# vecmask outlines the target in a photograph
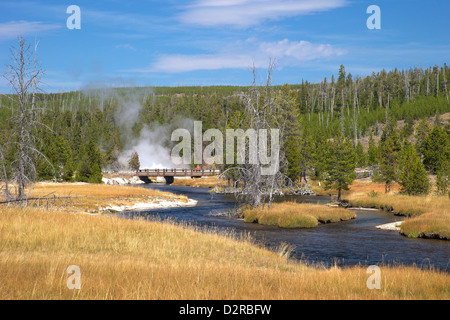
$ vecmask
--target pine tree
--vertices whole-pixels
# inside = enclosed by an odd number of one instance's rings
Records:
[[[437,194],[442,195],[446,195],[448,190],[448,187],[450,183],[450,162],[447,160],[443,161],[442,160],[441,167],[438,169],[436,179]]]
[[[419,123],[416,130],[416,136],[415,134],[416,142],[416,148],[420,155],[422,155],[423,144],[426,137],[429,133],[430,131],[430,127],[428,123],[425,119],[424,119],[419,122]]]
[[[76,180],[79,181],[93,183],[102,183],[101,158],[101,152],[92,139],[90,139],[88,144],[82,148],[83,150],[81,160],[78,165],[78,169],[76,175]]]
[[[302,143],[301,130],[298,118],[298,111],[297,94],[295,91],[291,90],[289,85],[285,84],[276,95],[275,98],[276,103],[280,111],[277,115],[277,123],[282,125],[284,128],[283,144],[284,154],[287,161],[286,174],[293,182],[300,178],[303,172],[302,155],[304,151],[303,149],[308,146]]]
[[[401,186],[401,192],[405,193],[409,195],[414,195],[427,194],[430,188],[430,184],[424,167],[420,159],[414,146],[407,144],[402,151],[402,155],[400,163],[401,171],[399,179],[399,182]]]
[[[402,139],[406,139],[409,138],[414,131],[414,122],[412,117],[410,116],[408,116],[406,120],[405,126],[402,129],[400,134]]]
[[[313,153],[314,143],[310,134],[308,127],[305,126],[303,129],[302,135],[300,139],[299,150],[300,148],[300,155],[299,159],[300,167],[301,172],[300,173],[302,178],[306,181],[307,172],[312,168],[313,164]]]
[[[362,168],[366,166],[367,162],[367,155],[364,150],[364,148],[361,142],[359,141],[358,140],[355,151],[356,155],[356,159],[357,163],[356,163],[359,168]]]
[[[321,130],[319,130],[314,137],[314,147],[311,151],[312,155],[312,162],[314,169],[313,179],[320,181],[324,179],[324,174],[326,170],[327,165],[327,161],[328,155],[330,151],[325,136]]]
[[[355,167],[356,169],[356,156],[351,142],[341,135],[332,141],[329,142],[329,149],[330,151],[327,160],[327,176],[325,179],[325,189],[338,189],[338,196],[337,200],[341,201],[341,190],[349,190],[349,186],[356,177]]]
[[[380,174],[381,178],[385,183],[385,191],[387,194],[390,190],[390,187],[393,182],[397,181],[398,177],[398,169],[399,155],[401,148],[399,139],[396,128],[395,124],[393,121],[384,128],[380,141]]]
[[[129,164],[129,168],[134,171],[138,171],[140,167],[140,163],[139,156],[137,152],[135,152],[130,159],[128,163]]]
[[[378,150],[376,145],[375,144],[372,133],[371,133],[369,138],[368,155],[368,164],[371,166],[378,164]]]
[[[444,129],[439,126],[434,126],[432,130],[425,138],[422,145],[421,152],[423,155],[423,163],[427,169],[434,173],[441,167],[443,162],[450,160],[450,143],[449,138],[447,134]]]
[[[285,148],[285,152],[287,163],[287,171],[286,175],[293,181],[298,180],[301,176],[302,171],[301,166],[301,150],[299,146],[300,144],[300,137],[291,135],[287,137],[284,144]]]

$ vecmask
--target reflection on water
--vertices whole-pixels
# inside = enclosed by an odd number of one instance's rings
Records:
[[[362,265],[384,264],[393,265],[397,264],[414,265],[425,268],[432,266],[441,270],[450,271],[450,241],[411,239],[401,236],[397,232],[376,229],[375,226],[401,219],[383,211],[356,211],[358,217],[354,220],[319,226],[312,229],[289,229],[245,223],[241,220],[228,218],[222,214],[227,211],[236,207],[233,196],[217,195],[211,196],[208,189],[196,188],[168,185],[149,184],[144,187],[185,195],[198,201],[198,205],[194,207],[159,209],[137,212],[126,212],[118,215],[127,218],[170,219],[185,222],[208,228],[209,227],[248,233],[258,242],[269,248],[275,249],[283,242],[295,246],[292,257],[305,260],[310,263],[316,263],[328,266],[336,263],[342,266],[361,264]],[[300,202],[319,203],[329,203],[329,197],[305,196],[290,196],[289,200]]]

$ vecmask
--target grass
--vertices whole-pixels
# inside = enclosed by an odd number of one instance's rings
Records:
[[[17,209],[0,207],[0,299],[251,299],[450,299],[450,275],[436,270],[420,270],[414,267],[399,266],[395,267],[381,266],[381,290],[367,290],[366,283],[369,276],[365,267],[359,266],[343,269],[335,267],[328,269],[309,266],[287,259],[285,247],[278,252],[270,251],[255,245],[249,238],[223,233],[200,231],[192,227],[159,222],[127,220],[109,216],[50,212],[38,209]],[[69,265],[78,265],[81,271],[81,290],[69,290],[66,285],[68,277],[66,270]]]
[[[446,240],[450,240],[450,214],[449,209],[443,212],[439,210],[432,210],[431,212],[425,213],[415,218],[404,221],[401,226],[400,232],[404,235],[409,237],[418,238],[433,238]]]
[[[411,196],[398,193],[399,189],[399,185],[394,185],[391,192],[387,194],[384,191],[384,184],[377,183],[373,183],[367,181],[355,181],[350,188],[350,191],[344,193],[343,198],[348,201],[354,206],[376,208],[384,210],[391,211],[396,214],[405,216],[409,218],[403,222],[400,228],[400,233],[409,237],[437,238],[438,239],[450,239],[450,201],[449,197],[445,196],[428,195],[424,196]]]
[[[186,186],[192,187],[209,188],[214,188],[218,182],[217,180],[217,176],[209,176],[211,177],[191,178],[186,178],[181,179],[179,178],[175,178],[173,185]]]
[[[174,200],[184,202],[188,201],[187,197],[160,191],[136,187],[98,184],[76,183],[60,183],[42,182],[36,184],[30,192],[30,197],[44,197],[49,194],[57,196],[74,196],[67,210],[80,210],[92,212],[96,212],[101,208],[107,207],[112,205],[117,206],[123,206],[121,205],[131,206],[137,203],[164,200]]]
[[[256,222],[260,224],[278,226],[284,228],[310,228],[315,227],[320,223],[329,223],[354,219],[357,215],[355,213],[346,209],[329,207],[322,205],[301,203],[289,202],[284,202],[280,203],[273,203],[269,209],[267,206],[263,209],[259,208],[253,209],[247,209],[243,211],[244,221],[247,222]]]

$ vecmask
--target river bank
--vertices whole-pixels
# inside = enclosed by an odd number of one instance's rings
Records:
[[[34,188],[30,192],[30,197],[38,198],[41,197],[67,197],[69,198],[63,206],[56,206],[50,209],[72,212],[96,214],[116,212],[121,212],[129,210],[147,210],[151,209],[190,206],[195,206],[198,202],[182,195],[176,195],[169,192],[165,192],[137,187],[131,184],[121,185],[90,184],[86,183],[65,183],[41,182],[34,185]]]

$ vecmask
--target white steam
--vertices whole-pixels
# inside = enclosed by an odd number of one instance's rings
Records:
[[[137,152],[139,156],[140,164],[140,169],[151,169],[174,168],[174,164],[172,163],[169,149],[163,146],[161,142],[166,141],[168,136],[170,140],[170,133],[167,126],[162,126],[158,125],[151,129],[146,126],[141,130],[140,135],[138,139],[133,139],[125,150],[121,154],[119,158],[120,164],[125,167],[128,166],[128,162],[132,155]]]
[[[105,103],[114,104],[116,109],[114,116],[117,124],[120,127],[122,143],[124,147],[118,158],[119,166],[121,170],[129,170],[128,162],[134,153],[138,152],[140,163],[140,169],[147,169],[176,168],[171,159],[171,133],[176,128],[193,128],[193,120],[176,119],[171,124],[161,125],[155,122],[150,125],[146,125],[141,129],[138,139],[133,134],[133,128],[137,123],[144,107],[143,103],[154,94],[151,89],[137,88],[115,89],[110,87],[102,86],[97,84],[84,88],[83,93],[98,100],[102,109]]]

